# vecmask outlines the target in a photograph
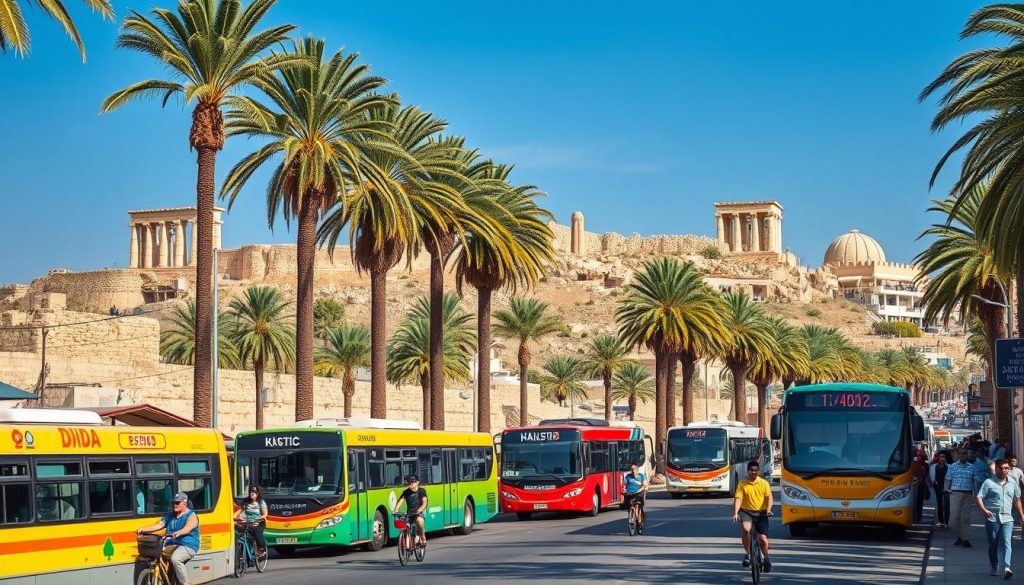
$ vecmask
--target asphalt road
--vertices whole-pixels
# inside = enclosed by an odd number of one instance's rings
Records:
[[[311,549],[298,551],[290,558],[271,557],[266,574],[256,574],[253,568],[240,579],[246,583],[297,583],[302,585],[339,584],[396,584],[403,579],[416,585],[470,583],[532,584],[556,582],[560,585],[592,583],[711,584],[749,582],[749,572],[742,568],[738,528],[731,524],[731,499],[698,497],[672,501],[663,491],[648,497],[648,525],[643,536],[628,537],[624,512],[609,510],[596,517],[537,515],[533,520],[522,522],[507,514],[480,526],[469,536],[432,535],[424,562],[401,567],[393,545],[375,553],[358,550]],[[771,527],[773,572],[764,576],[763,583],[822,584],[914,584],[920,575],[926,533],[922,530],[908,531],[907,540],[891,540],[882,530],[862,528],[822,528],[809,530],[805,538],[790,538],[788,531],[773,518]]]

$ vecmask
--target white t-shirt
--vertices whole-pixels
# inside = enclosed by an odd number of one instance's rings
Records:
[[[1011,467],[1008,473],[1008,477],[1012,480],[1016,480],[1018,483],[1024,480],[1024,470],[1018,467]]]

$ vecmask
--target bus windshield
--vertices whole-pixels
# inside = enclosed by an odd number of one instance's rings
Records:
[[[295,495],[315,493],[338,494],[341,481],[341,449],[329,449],[327,450],[307,450],[278,453],[252,454],[254,466],[255,483],[263,488],[265,495]],[[247,465],[249,457],[239,456],[239,465]]]
[[[787,469],[795,473],[812,474],[833,471],[858,471],[891,474],[904,472],[909,468],[911,447],[906,400],[901,394],[865,393],[823,393],[797,393],[787,399],[787,409],[785,445]]]
[[[501,475],[502,479],[526,479],[533,478],[562,479],[567,477],[578,478],[582,473],[578,441],[560,441],[543,443],[507,443],[502,446],[502,466]]]
[[[670,467],[681,470],[696,471],[718,469],[726,465],[728,458],[728,448],[727,435],[725,429],[695,429],[683,428],[672,430],[668,436],[668,463]]]

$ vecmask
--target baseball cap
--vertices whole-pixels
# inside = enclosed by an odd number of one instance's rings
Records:
[[[405,482],[408,483],[418,482],[419,481],[417,476],[413,474],[414,475],[409,475],[405,477]]]
[[[188,496],[183,492],[179,492],[174,495],[172,501],[176,503],[179,502],[187,502],[188,500]]]

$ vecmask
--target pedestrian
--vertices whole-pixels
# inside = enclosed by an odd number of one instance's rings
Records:
[[[980,489],[981,484],[989,477],[989,466],[987,461],[975,451],[971,450],[969,452],[969,459],[974,471],[974,490],[976,494],[978,489]]]
[[[913,466],[913,473],[917,488],[914,501],[913,518],[913,522],[921,522],[923,515],[923,507],[925,500],[930,499],[929,484],[929,471],[922,454],[915,455]]]
[[[1004,458],[1009,459],[1006,455],[1007,451],[1006,442],[1004,439],[998,439],[995,444],[990,447],[989,459],[996,460]]]
[[[968,547],[972,546],[968,538],[970,508],[972,503],[974,471],[973,467],[968,461],[968,454],[966,449],[962,449],[959,454],[959,461],[949,466],[945,481],[945,491],[950,493],[950,519],[949,524],[954,530],[957,537],[953,545]]]
[[[1021,493],[1019,484],[1011,481],[1008,475],[1010,467],[1007,459],[996,460],[995,477],[986,479],[977,496],[977,503],[986,519],[986,534],[988,542],[988,552],[992,575],[997,576],[1001,552],[1004,579],[1012,578],[1011,561],[1011,540],[1013,525],[1012,511],[1016,509],[1019,517],[1024,521],[1024,512],[1020,499]]]
[[[934,491],[936,503],[936,513],[937,523],[940,528],[944,528],[948,524],[949,516],[949,494],[945,489],[945,480],[948,469],[949,462],[945,452],[936,454],[929,470],[929,478]]]

